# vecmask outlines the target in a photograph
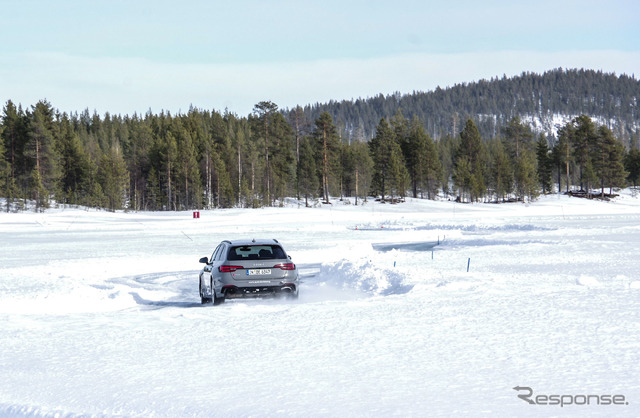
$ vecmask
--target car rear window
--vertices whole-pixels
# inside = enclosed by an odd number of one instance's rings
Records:
[[[285,255],[283,250],[280,246],[274,245],[249,245],[247,246],[239,246],[231,247],[228,257],[228,260],[232,261],[249,260],[261,260],[284,259]]]

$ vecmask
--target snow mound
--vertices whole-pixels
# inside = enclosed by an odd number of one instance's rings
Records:
[[[397,294],[404,294],[409,292],[413,286],[405,283],[405,276],[395,269],[385,268],[375,264],[370,260],[366,258],[350,260],[344,259],[332,264],[323,264],[317,277],[318,283],[322,285],[327,285],[335,288],[349,290],[354,290],[365,293],[369,295],[378,295],[387,296]]]
[[[593,277],[585,275],[583,275],[576,279],[576,284],[590,288],[599,287],[603,286],[602,285],[598,280]]]

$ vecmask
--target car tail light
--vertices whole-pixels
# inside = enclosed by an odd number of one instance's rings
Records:
[[[243,269],[243,267],[241,266],[233,266],[223,265],[219,267],[219,272],[226,273],[231,272],[235,272],[236,270]]]
[[[279,268],[283,270],[295,270],[296,268],[294,263],[284,263],[276,265],[272,268]]]

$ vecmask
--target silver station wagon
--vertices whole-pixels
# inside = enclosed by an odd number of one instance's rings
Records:
[[[228,298],[283,296],[291,298],[297,298],[299,281],[297,268],[280,243],[276,240],[254,240],[233,241],[225,240],[218,245],[210,258],[204,257],[198,261],[205,264],[199,275],[199,291],[202,304],[212,303],[218,305]]]

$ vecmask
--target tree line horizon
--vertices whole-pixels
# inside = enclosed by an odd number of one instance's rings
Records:
[[[419,116],[407,119],[399,108],[392,117],[381,117],[369,141],[341,136],[338,122],[325,110],[311,121],[300,106],[283,112],[271,101],[258,102],[249,116],[241,117],[231,113],[191,108],[186,114],[172,115],[168,113],[122,116],[61,113],[44,99],[26,110],[9,100],[4,105],[0,119],[0,197],[5,198],[5,211],[25,209],[34,201],[36,210],[44,210],[52,204],[77,205],[114,210],[181,210],[282,205],[286,197],[295,197],[309,205],[309,200],[329,203],[331,197],[355,197],[355,203],[370,198],[395,201],[409,196],[428,199],[444,197],[466,202],[502,202],[534,199],[541,194],[573,190],[598,190],[601,194],[629,184],[635,186],[640,175],[640,152],[633,144],[624,145],[608,126],[599,125],[584,113],[559,128],[557,137],[537,134],[515,114],[498,128],[496,137],[482,137],[474,118],[467,118],[454,135],[447,134],[434,141]]]

